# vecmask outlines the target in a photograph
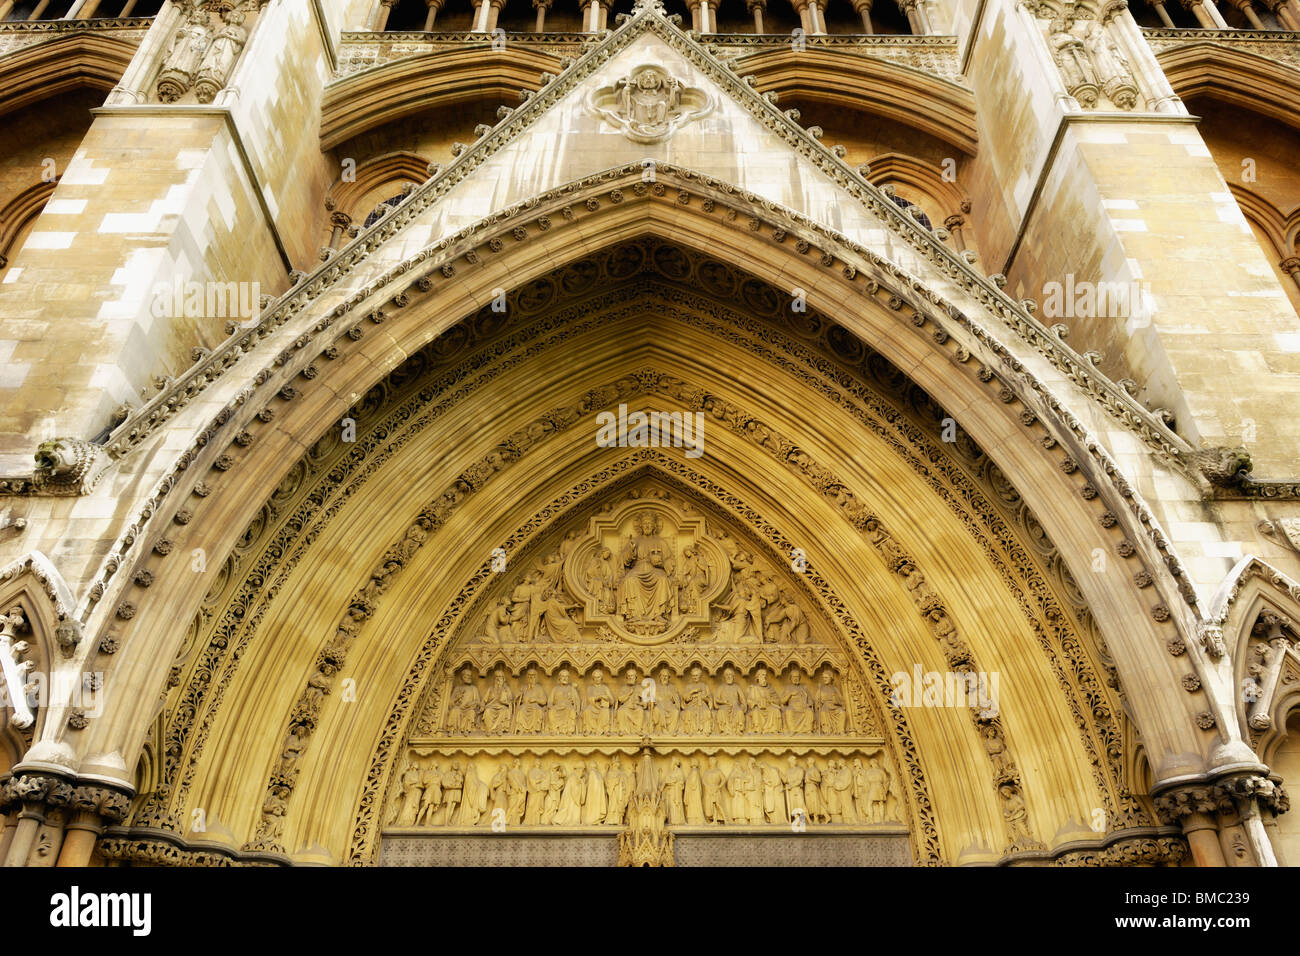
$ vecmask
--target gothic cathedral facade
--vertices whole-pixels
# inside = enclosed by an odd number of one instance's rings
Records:
[[[0,857],[6,866],[584,864],[1263,866],[1300,864],[1300,820],[1287,809],[1300,764],[1300,0],[0,0]]]

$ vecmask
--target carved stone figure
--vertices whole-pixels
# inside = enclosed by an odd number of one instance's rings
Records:
[[[446,825],[455,825],[458,821],[457,811],[461,804],[464,786],[464,775],[461,770],[459,761],[454,759],[447,771],[443,774],[442,783],[442,793],[446,812],[445,819]]]
[[[686,779],[682,766],[680,758],[673,757],[669,771],[663,776],[663,784],[664,796],[667,813],[667,821],[669,825],[682,825],[686,820],[684,795]]]
[[[421,773],[423,788],[423,794],[417,816],[414,822],[418,826],[435,824],[442,800],[442,774],[436,761]]]
[[[662,667],[656,680],[654,698],[651,704],[651,728],[654,733],[669,735],[677,733],[682,707],[682,698],[673,681],[671,671],[666,667]]]
[[[635,523],[636,532],[629,536],[620,556],[620,563],[625,570],[619,586],[618,608],[625,625],[632,629],[642,629],[652,632],[663,630],[676,612],[675,593],[670,577],[673,567],[672,556],[666,540],[659,535],[658,518],[653,512],[642,512]]]
[[[508,799],[508,775],[509,769],[507,765],[501,764],[496,770],[488,784],[489,798],[488,808],[495,819],[497,809],[501,810],[504,816],[507,807]]]
[[[194,2],[182,5],[185,16],[184,22],[174,35],[163,60],[163,64],[156,87],[159,99],[168,103],[173,102],[185,93],[191,86],[210,42],[210,32],[207,12]]]
[[[849,824],[856,824],[858,820],[854,807],[852,790],[853,778],[852,770],[843,760],[835,762],[831,783],[835,796],[835,804],[839,807],[840,819],[833,821]]]
[[[701,606],[710,581],[709,567],[706,559],[698,547],[688,546],[682,551],[682,559],[677,571],[678,593],[678,605],[684,611],[693,611]]]
[[[472,734],[478,727],[483,705],[479,692],[474,683],[473,674],[468,667],[460,672],[460,684],[452,693],[447,719],[447,733]]]
[[[686,777],[684,787],[684,809],[686,822],[691,825],[701,825],[705,823],[704,796],[699,760],[694,760]]]
[[[398,809],[393,822],[399,826],[410,826],[415,825],[424,790],[421,769],[413,762],[407,766],[400,779],[401,788],[401,798]]]
[[[1104,26],[1093,21],[1088,23],[1085,32],[1085,43],[1095,65],[1097,76],[1106,95],[1119,109],[1132,110],[1137,103],[1138,89],[1128,62]]]
[[[809,640],[809,627],[804,613],[789,592],[782,590],[773,608],[766,612],[769,640],[785,644],[807,644]]]
[[[1052,19],[1049,27],[1048,42],[1068,91],[1084,108],[1091,108],[1096,105],[1099,89],[1084,40],[1074,32],[1075,19],[1067,15]]]
[[[808,734],[813,732],[813,724],[815,709],[813,694],[802,681],[802,671],[796,667],[790,672],[788,685],[782,697],[784,708],[784,720],[786,732],[790,734]]]
[[[609,686],[604,683],[602,670],[598,668],[591,673],[591,682],[586,691],[587,699],[586,707],[582,714],[583,733],[590,735],[605,735],[613,732],[614,695]]]
[[[756,785],[749,768],[744,761],[737,759],[727,780],[726,787],[730,800],[730,822],[742,824],[760,821],[751,818],[751,808],[753,801],[753,793]]]
[[[712,731],[713,725],[712,693],[708,685],[702,678],[702,669],[697,666],[691,669],[689,679],[682,692],[683,706],[680,722],[681,733],[688,735],[707,735]]]
[[[544,580],[540,573],[534,573],[526,586],[530,594],[528,640],[556,643],[578,643],[581,639],[577,624],[569,617],[568,608],[558,597],[558,592]]]
[[[507,780],[506,821],[511,826],[516,826],[523,823],[526,809],[526,799],[529,791],[527,775],[523,769],[520,758],[514,757],[507,773]]]
[[[598,606],[603,613],[615,613],[615,590],[616,570],[613,556],[608,547],[600,547],[591,557],[585,570],[583,583],[591,594],[596,597]]]
[[[830,819],[821,795],[823,778],[822,772],[813,759],[809,756],[804,775],[804,791],[807,813],[807,820],[811,823],[828,823]]]
[[[562,791],[558,810],[554,820],[555,824],[561,826],[576,826],[582,822],[582,809],[586,794],[586,784],[583,766],[578,764],[568,770]]]
[[[713,700],[716,711],[716,732],[725,735],[740,735],[744,733],[746,709],[743,689],[735,683],[735,670],[728,666],[723,673],[723,683],[714,690]]]
[[[535,759],[527,774],[527,794],[524,824],[530,826],[542,824],[549,784],[549,774],[539,761]]]
[[[626,673],[624,685],[620,688],[618,694],[617,729],[619,734],[626,735],[640,736],[646,731],[645,710],[635,668],[629,667]]]
[[[787,809],[791,820],[795,820],[796,810],[804,811],[806,821],[808,812],[804,791],[805,771],[799,764],[796,756],[792,754],[788,758],[788,765],[782,773],[782,781],[784,789]]]
[[[844,823],[841,794],[835,786],[835,782],[838,771],[838,762],[832,758],[827,765],[827,769],[821,774],[820,791],[824,812],[830,823]]]
[[[586,764],[586,792],[582,809],[581,822],[585,825],[599,825],[604,823],[608,810],[608,803],[605,779],[596,760],[591,758]]]
[[[832,672],[828,669],[821,671],[819,686],[815,694],[815,699],[818,727],[821,734],[830,735],[842,735],[846,732],[847,716],[844,699],[839,687],[835,684]]]
[[[507,680],[503,667],[498,666],[494,671],[493,682],[483,698],[483,719],[484,729],[487,734],[504,734],[510,731],[513,712],[514,693]]]
[[[612,85],[594,89],[587,99],[587,108],[618,129],[634,143],[654,143],[665,139],[681,126],[708,113],[713,107],[713,98],[704,90],[685,86],[658,65],[641,65]]]
[[[566,783],[566,778],[563,767],[557,763],[551,766],[548,776],[547,791],[541,822],[544,826],[554,824],[561,805],[562,794]]]
[[[789,822],[784,785],[780,769],[765,760],[760,766],[763,795],[763,812],[767,823],[780,823]]]
[[[703,793],[703,811],[705,819],[710,823],[729,823],[731,816],[727,806],[727,780],[723,772],[718,766],[716,757],[710,757],[707,767],[701,777]]]
[[[496,644],[511,643],[515,641],[514,626],[515,617],[512,612],[512,606],[509,598],[500,598],[485,622],[483,639],[485,643]]]
[[[194,85],[196,97],[201,103],[210,103],[229,78],[232,68],[247,40],[248,33],[241,25],[245,17],[245,11],[237,5],[223,12],[222,17],[225,25],[217,32],[202,59]]]
[[[528,668],[525,679],[525,687],[518,700],[515,721],[515,732],[519,734],[534,734],[541,733],[545,723],[547,703],[547,694],[538,684],[538,673],[536,668]]]
[[[782,714],[780,692],[767,682],[767,669],[760,667],[755,674],[755,682],[748,688],[747,695],[748,701],[747,732],[757,734],[777,734],[781,731]]]
[[[460,826],[467,827],[477,825],[488,807],[490,795],[489,787],[479,778],[474,762],[468,762],[465,771],[461,803],[457,821]]]
[[[570,735],[576,732],[578,715],[581,705],[578,691],[569,681],[570,675],[567,668],[562,668],[557,675],[557,683],[552,689],[547,709],[547,723],[549,732],[553,734]]]
[[[608,807],[604,823],[611,825],[622,825],[625,819],[628,800],[631,794],[632,780],[630,772],[625,771],[621,757],[615,757],[605,779]]]

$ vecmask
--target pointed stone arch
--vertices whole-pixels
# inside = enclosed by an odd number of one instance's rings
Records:
[[[830,314],[843,310],[844,303],[853,302],[852,311],[859,320],[870,314],[885,321],[868,331],[864,326],[855,330],[856,336],[865,336],[895,359],[910,353],[895,348],[912,336],[911,348],[921,361],[900,360],[917,371],[935,360],[924,355],[942,345],[966,351],[966,347],[953,345],[953,335],[960,335],[976,348],[982,348],[977,339],[971,339],[969,327],[956,322],[950,314],[928,307],[924,300],[911,298],[917,290],[896,286],[889,290],[874,279],[864,280],[857,266],[830,267],[843,261],[826,253],[820,259],[809,250],[802,252],[786,243],[787,233],[778,240],[775,231],[768,236],[758,209],[751,209],[752,219],[742,219],[737,215],[729,228],[717,230],[720,210],[718,201],[694,197],[683,187],[696,184],[684,178],[682,190],[658,196],[654,189],[647,189],[642,197],[631,189],[618,200],[612,196],[627,181],[603,184],[604,203],[588,190],[596,209],[590,209],[585,202],[580,207],[586,215],[579,216],[575,209],[571,221],[561,211],[572,206],[532,208],[522,220],[529,225],[512,225],[509,218],[490,234],[479,234],[473,248],[463,245],[453,246],[456,256],[443,256],[443,263],[405,292],[393,285],[386,285],[383,292],[359,303],[352,316],[366,315],[370,318],[353,318],[354,325],[341,321],[334,329],[345,327],[349,330],[319,355],[307,351],[300,359],[283,352],[279,364],[289,366],[278,374],[280,399],[258,409],[262,402],[246,402],[242,408],[231,408],[224,423],[211,425],[213,435],[227,423],[237,426],[225,434],[248,432],[257,445],[250,461],[260,461],[254,468],[264,473],[264,481],[283,473],[284,439],[305,427],[309,429],[291,442],[299,447],[311,441],[319,432],[319,421],[342,418],[350,406],[374,380],[375,370],[397,364],[397,356],[411,354],[447,326],[428,323],[416,314],[464,315],[467,308],[487,304],[499,282],[508,281],[519,287],[538,274],[541,269],[572,260],[578,252],[627,234],[630,222],[633,234],[660,231],[697,248],[701,247],[750,269],[768,259],[768,271],[810,286],[809,303]],[[1050,488],[1073,475],[1095,450],[1080,444],[1077,436],[1046,418],[1006,408],[1015,401],[1014,372],[1002,381],[988,365],[972,369],[969,390],[965,397],[951,387],[959,378],[936,366],[926,370],[925,381],[944,396],[946,405],[971,410],[957,415],[961,423],[972,422],[971,432],[985,448],[1003,443],[1019,429],[1036,425],[1049,428],[1053,436],[1052,447],[1069,441],[1080,457],[1065,459],[1071,467],[1064,469],[1040,450],[1046,441],[1036,444],[1031,455],[1046,457],[1040,475],[1052,477],[1043,484]],[[247,457],[246,444],[234,443],[227,452],[223,443],[209,441],[191,460],[217,466],[214,472],[207,473],[221,496],[220,472],[235,465],[234,456]],[[1065,537],[1077,535],[1098,521],[1058,515],[1057,524],[1065,529]],[[310,383],[322,375],[322,369],[329,369],[331,383],[330,394],[311,389]],[[136,660],[136,666],[151,668],[157,676],[158,668],[165,666],[163,657],[157,656]],[[578,242],[571,228],[561,228],[561,223],[575,228],[603,218],[602,228],[592,233],[577,230]],[[259,413],[269,410],[278,425],[267,431],[256,423]],[[701,236],[703,228],[688,228],[691,217],[715,227],[707,242]],[[1077,498],[1085,503],[1095,500],[1102,492],[1090,482],[1083,490],[1090,493]],[[730,248],[722,240],[729,232],[744,236],[744,242]],[[917,310],[912,321],[902,320],[905,294],[909,300],[908,308]],[[416,310],[405,304],[422,295],[428,296],[427,304]],[[992,401],[977,396],[991,385],[1000,389]],[[493,268],[492,257],[508,248],[515,254],[499,259],[502,264]],[[396,271],[404,284],[415,270],[408,265]],[[1140,547],[1129,539],[1119,553],[1136,554]],[[1003,426],[980,432],[1003,415],[1010,420]],[[1121,674],[1125,673],[1122,651],[1112,646]],[[863,281],[877,287],[867,299],[862,298]],[[1103,529],[1120,524],[1123,518],[1112,513],[1113,522],[1099,525]],[[773,268],[770,249],[784,245]],[[1036,407],[1053,416],[1051,407],[1031,398]],[[300,403],[286,395],[296,395],[302,388],[307,401]],[[381,340],[378,354],[369,343],[377,334]],[[757,238],[748,222],[756,222],[763,233]],[[1104,469],[1097,473],[1097,482],[1109,482]],[[634,200],[642,203],[632,216],[627,214]],[[581,199],[583,193],[567,192],[565,199]],[[1022,475],[1031,461],[1016,461]],[[887,281],[898,283],[899,277],[880,272]],[[1048,532],[1059,544],[1058,532],[1050,527]],[[251,428],[266,431],[266,435],[252,435]],[[870,260],[854,257],[866,269]],[[1175,715],[1165,715],[1176,726],[1179,721]],[[428,294],[416,286],[427,282]],[[786,228],[801,226],[786,219]],[[539,244],[525,240],[534,237],[544,240]],[[157,680],[153,677],[137,675],[140,680]],[[857,291],[851,291],[855,279],[860,283]],[[795,247],[801,247],[806,240],[796,239]],[[1120,592],[1116,590],[1108,599],[1113,602]],[[1092,547],[1085,547],[1081,553],[1092,554]],[[952,368],[961,368],[965,363],[958,361]],[[289,384],[295,371],[297,384]],[[539,224],[545,219],[550,225],[544,228]],[[1078,489],[1067,500],[1076,500]],[[606,217],[594,215],[604,209]],[[270,374],[265,381],[275,385]],[[168,616],[160,611],[157,620]],[[1140,589],[1134,589],[1133,594],[1140,597]],[[1074,571],[1076,579],[1084,572]],[[1137,647],[1126,650],[1141,653]],[[819,264],[830,258],[830,265]],[[522,229],[524,239],[516,235]],[[864,303],[876,303],[865,309]],[[924,313],[924,321],[915,320]],[[660,216],[671,211],[672,217]],[[247,498],[246,488],[240,497]]]

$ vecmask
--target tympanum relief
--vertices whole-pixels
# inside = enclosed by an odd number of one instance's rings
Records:
[[[899,784],[862,685],[839,646],[831,643],[794,580],[797,570],[780,569],[663,492],[634,492],[565,535],[557,548],[531,564],[506,574],[489,609],[448,653],[440,681],[428,691],[389,794],[389,828],[627,827],[638,834],[624,849],[635,858],[666,852],[628,807],[642,777],[654,781],[641,792],[641,818],[663,813],[663,826],[844,826],[901,825]]]

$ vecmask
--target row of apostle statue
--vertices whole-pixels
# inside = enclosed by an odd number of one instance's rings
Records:
[[[679,755],[664,759],[655,777],[661,788],[669,825],[845,824],[856,825],[881,823],[897,819],[898,799],[895,783],[880,757],[824,758],[789,756],[783,761],[738,755],[725,770],[716,755],[686,762]],[[527,768],[519,756],[500,763],[488,783],[481,780],[473,760],[432,761],[425,766],[413,758],[400,777],[400,794],[389,826],[409,827],[538,826],[622,826],[626,822],[628,802],[637,785],[636,775],[620,755],[606,761],[594,756],[572,762],[534,758]]]
[[[567,667],[561,668],[547,687],[536,667],[527,670],[522,688],[513,686],[503,667],[497,666],[486,689],[480,689],[470,668],[462,668],[450,691],[444,728],[449,735],[486,735],[535,734],[592,736],[798,734],[844,735],[849,722],[844,696],[830,668],[823,669],[817,682],[805,682],[799,668],[792,669],[783,688],[771,680],[765,667],[758,668],[749,684],[741,684],[733,667],[724,668],[719,678],[706,677],[701,666],[691,667],[686,681],[679,687],[667,666],[653,676],[628,666],[620,684],[610,684],[601,668],[592,669],[584,685],[577,682]]]

